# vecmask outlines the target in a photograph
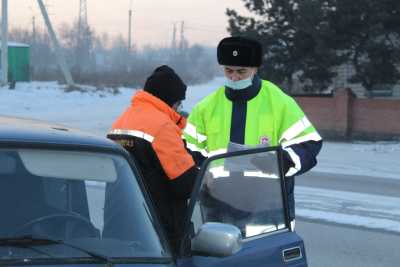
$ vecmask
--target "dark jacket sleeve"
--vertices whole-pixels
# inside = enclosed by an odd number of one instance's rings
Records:
[[[301,168],[295,175],[299,175],[304,173],[308,171],[314,167],[317,163],[317,158],[316,158],[320,151],[322,147],[322,140],[318,141],[307,141],[299,144],[295,144],[288,147],[292,149],[297,156],[300,158]],[[290,167],[294,167],[294,164],[288,152],[284,150],[284,156],[283,154],[284,162],[284,173],[287,173]]]
[[[173,191],[176,197],[176,198],[183,199],[189,199],[192,192],[196,178],[198,174],[199,170],[196,166],[193,166],[181,175],[170,181],[171,190]]]
[[[208,158],[204,156],[200,153],[201,152],[195,151],[190,150],[187,146],[187,144],[186,140],[183,139],[184,144],[187,151],[192,157],[195,162],[195,164],[199,167],[201,166],[203,162]]]

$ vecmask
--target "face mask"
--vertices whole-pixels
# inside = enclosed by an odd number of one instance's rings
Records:
[[[180,113],[182,111],[183,105],[181,101],[180,101],[176,103],[173,107],[174,110],[178,113]]]
[[[233,81],[230,79],[226,77],[225,78],[225,86],[230,88],[234,90],[241,90],[246,88],[252,85],[253,75],[249,77],[249,78],[237,81]]]
[[[183,107],[182,103],[178,105],[176,109],[176,112],[180,113],[182,111]]]

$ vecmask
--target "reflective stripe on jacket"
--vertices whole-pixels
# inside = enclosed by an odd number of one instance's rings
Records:
[[[248,101],[246,105],[245,131],[244,144],[249,145],[267,144],[271,146],[281,145],[285,148],[294,164],[294,166],[288,170],[287,176],[292,176],[301,170],[300,159],[289,146],[309,141],[320,141],[322,139],[293,98],[287,95],[271,82],[262,80],[260,90],[256,96]],[[226,152],[227,147],[230,140],[231,132],[231,127],[232,101],[227,98],[225,92],[225,87],[222,87],[201,101],[191,112],[184,133],[185,138],[189,149],[200,152],[205,156],[210,156]]]
[[[186,119],[181,116],[168,105],[156,97],[144,91],[139,91],[132,99],[132,104],[116,121],[113,125],[109,135],[116,136],[130,136],[140,138],[150,142],[168,178],[172,180],[181,175],[195,165],[192,157],[185,148],[182,138],[182,130],[186,124]]]

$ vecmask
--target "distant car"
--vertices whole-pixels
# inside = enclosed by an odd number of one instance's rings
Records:
[[[303,240],[290,228],[279,160],[280,148],[268,148],[236,152],[211,157],[205,162],[190,201],[190,211],[183,232],[185,236],[180,255],[172,255],[167,241],[135,163],[121,146],[107,139],[54,124],[31,120],[0,116],[0,266],[84,266],[243,266],[307,266]]]

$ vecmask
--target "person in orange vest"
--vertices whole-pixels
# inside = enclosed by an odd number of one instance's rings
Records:
[[[177,111],[185,97],[187,87],[173,69],[165,65],[155,68],[153,73],[147,78],[143,89],[136,92],[132,98],[131,104],[113,124],[107,137],[119,143],[128,150],[138,164],[157,212],[165,229],[173,249],[177,250],[182,230],[183,220],[187,205],[187,201],[190,196],[198,170],[194,160],[188,152],[182,139],[182,132],[186,125],[186,118],[180,115]]]

